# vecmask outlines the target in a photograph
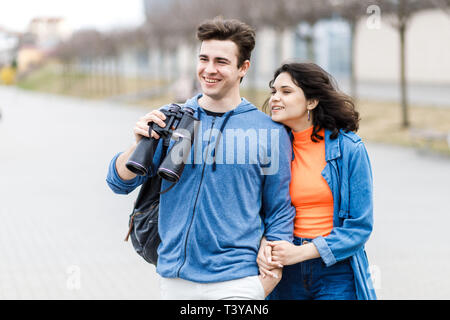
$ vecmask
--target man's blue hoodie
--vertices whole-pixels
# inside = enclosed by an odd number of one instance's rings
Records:
[[[272,120],[245,99],[235,108],[220,117],[208,116],[198,104],[199,95],[187,101],[185,105],[195,109],[195,115],[200,121],[188,162],[178,183],[169,191],[160,196],[159,232],[161,243],[158,249],[158,257],[157,271],[161,276],[171,278],[177,277],[192,281],[205,283],[231,280],[259,274],[256,260],[261,238],[264,234],[268,240],[293,240],[293,221],[296,210],[292,207],[289,193],[290,167],[292,152],[290,139],[285,128]],[[115,193],[127,194],[143,183],[147,177],[138,176],[132,180],[124,181],[118,175],[115,165],[118,154],[111,161],[106,182]],[[160,143],[155,153],[152,167],[148,169],[154,175],[161,161],[161,152],[162,148]],[[162,189],[168,188],[172,183],[163,180]]]

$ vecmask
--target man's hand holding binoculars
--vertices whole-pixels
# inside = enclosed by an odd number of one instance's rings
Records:
[[[153,110],[142,117],[139,120],[136,124],[133,130],[136,140],[136,144],[140,141],[143,136],[150,138],[149,133],[149,123],[155,123],[161,127],[164,128],[166,125],[164,121],[167,117],[161,111],[157,110]],[[156,138],[154,139],[159,139],[160,137],[153,129],[151,132],[151,137]]]
[[[130,149],[119,156],[116,161],[116,168],[119,175],[123,180],[128,180],[133,179],[137,175],[144,176],[148,174],[152,164],[153,158],[159,143],[158,139],[163,138],[162,147],[164,155],[157,169],[157,175],[166,180],[176,183],[180,178],[187,160],[193,143],[195,128],[200,121],[194,117],[195,111],[189,107],[182,107],[177,104],[172,104],[166,109],[154,110],[139,119],[133,130],[135,136],[136,142]],[[166,154],[169,147],[170,141],[174,133],[176,133],[176,137],[170,151]],[[176,152],[171,153],[172,149]]]
[[[164,121],[166,117],[161,111],[157,110],[153,110],[140,118],[133,129],[134,136],[136,141],[128,150],[124,152],[117,158],[116,163],[116,169],[121,179],[126,180],[130,180],[136,177],[136,174],[129,170],[126,166],[127,161],[134,151],[139,141],[144,137],[149,138],[149,123],[153,122],[157,124],[162,127],[166,125]],[[158,140],[160,137],[153,129],[150,136]]]

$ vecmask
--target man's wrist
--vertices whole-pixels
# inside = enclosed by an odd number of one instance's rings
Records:
[[[134,151],[136,147],[137,143],[135,142],[127,151],[119,155],[119,156],[116,160],[116,170],[119,176],[122,180],[131,180],[135,178],[136,174],[131,171],[126,167],[126,163],[131,155]]]

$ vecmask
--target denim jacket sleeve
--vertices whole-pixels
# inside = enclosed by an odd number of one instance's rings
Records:
[[[371,233],[373,225],[373,186],[371,166],[368,155],[363,143],[359,142],[348,157],[348,166],[343,165],[340,171],[340,184],[337,189],[341,196],[341,207],[334,213],[338,212],[340,225],[334,226],[330,234],[325,237],[319,237],[313,240],[325,264],[330,266],[353,255],[364,246]]]

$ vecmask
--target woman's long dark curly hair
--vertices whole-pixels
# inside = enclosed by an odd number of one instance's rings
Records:
[[[322,128],[330,130],[331,132],[330,139],[336,139],[341,129],[347,132],[351,131],[356,132],[359,126],[359,113],[355,110],[355,105],[351,97],[339,91],[333,77],[320,67],[313,63],[286,63],[275,71],[273,79],[268,84],[272,88],[274,82],[278,75],[284,72],[288,73],[291,77],[294,83],[303,90],[306,99],[316,99],[319,101],[317,106],[312,110],[313,118],[313,131],[311,137],[312,141],[317,142],[325,138],[318,134]],[[269,112],[268,103],[269,99],[267,99],[262,109],[267,113]]]

